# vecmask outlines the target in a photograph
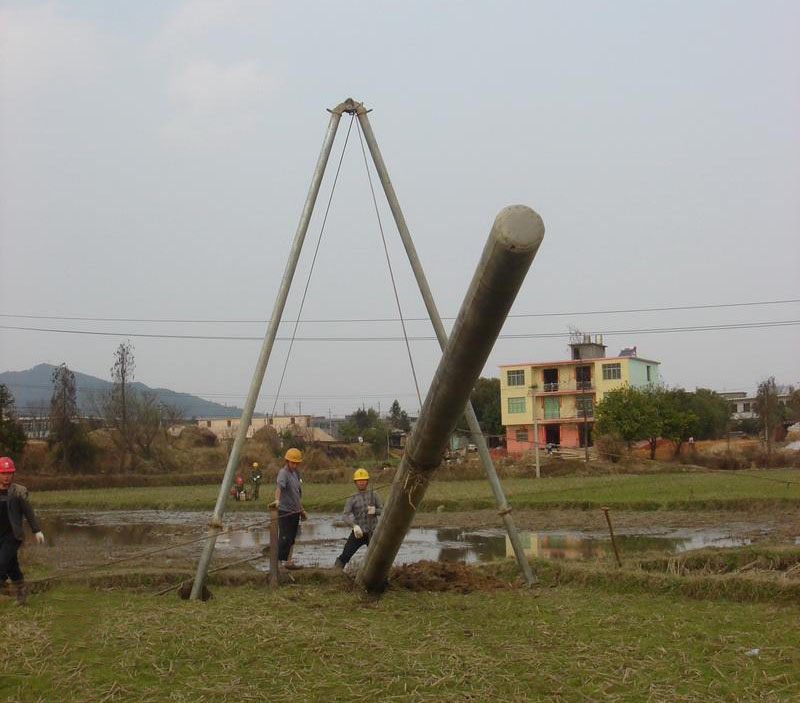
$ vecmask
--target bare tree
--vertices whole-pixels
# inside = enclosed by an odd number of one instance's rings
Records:
[[[132,406],[134,402],[134,394],[131,385],[134,377],[135,363],[132,344],[128,341],[119,345],[114,354],[114,363],[111,369],[111,374],[113,386],[105,398],[103,404],[103,413],[106,424],[112,429],[112,436],[118,448],[120,457],[120,468],[124,469],[128,455],[135,455],[135,442],[131,419]]]
[[[772,451],[775,431],[783,419],[783,408],[779,401],[780,390],[773,376],[759,384],[757,393],[755,406],[759,419],[759,425],[764,434],[767,451],[767,464],[771,464]]]
[[[132,343],[129,341],[121,343],[115,352],[115,362],[111,369],[111,375],[114,386],[112,394],[119,404],[120,422],[122,434],[127,437],[130,394],[130,385],[133,381],[135,368],[135,362]]]

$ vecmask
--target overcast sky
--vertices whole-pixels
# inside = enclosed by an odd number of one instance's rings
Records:
[[[542,215],[547,234],[511,314],[570,313],[558,316],[510,318],[502,334],[604,333],[610,356],[633,344],[642,356],[660,361],[668,385],[747,391],[771,374],[784,383],[800,383],[800,325],[657,333],[618,331],[800,320],[800,303],[669,311],[584,315],[580,312],[800,300],[800,3],[789,1],[596,2],[270,2],[191,0],[168,2],[0,2],[0,327],[0,370],[22,370],[44,361],[108,379],[115,347],[127,337],[16,330],[8,326],[129,334],[136,351],[136,380],[241,406],[261,342],[140,337],[135,334],[263,337],[328,120],[327,110],[351,95],[373,109],[370,118],[442,316],[456,316],[495,215],[505,204],[526,203]],[[400,322],[338,323],[329,320],[398,317],[354,126],[303,310],[301,323],[297,337],[402,337]],[[342,414],[364,403],[385,410],[394,397],[412,412],[419,407],[404,345],[396,341],[296,341],[276,410]],[[499,339],[483,375],[497,375],[499,364],[567,358],[566,337]],[[344,118],[284,317],[295,319],[350,117]],[[420,319],[426,313],[387,208],[381,206],[404,315]],[[423,340],[410,345],[424,395],[439,360],[438,344]],[[289,344],[277,342],[258,408],[271,411]],[[170,322],[40,319],[24,316],[159,319]],[[410,322],[411,336],[433,337],[430,323]]]

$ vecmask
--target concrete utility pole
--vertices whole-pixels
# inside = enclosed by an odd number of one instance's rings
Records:
[[[538,420],[536,404],[536,385],[532,384],[530,387],[530,392],[532,407],[532,418],[534,427],[535,449],[535,472],[536,478],[541,478],[540,466],[539,443],[539,439]]]
[[[449,437],[463,412],[473,386],[485,363],[520,287],[544,236],[544,226],[540,216],[528,207],[516,205],[505,208],[498,214],[447,344],[395,478],[365,561],[357,576],[357,582],[368,591],[379,592],[385,588],[388,573],[436,468],[440,465]]]
[[[441,319],[392,183],[368,118],[368,112],[361,103],[352,102],[352,110],[357,116],[386,196],[389,205],[439,343],[443,352],[448,342],[448,336]],[[520,569],[528,585],[532,584],[534,580],[533,574],[511,514],[511,510],[508,504],[489,452],[487,444],[471,402],[467,400],[464,410],[464,415],[495,499],[496,504],[516,557]]]

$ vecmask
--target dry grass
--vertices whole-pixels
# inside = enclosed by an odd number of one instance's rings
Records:
[[[62,587],[34,597],[27,610],[0,603],[0,696],[10,701],[119,701],[193,703],[248,701],[436,701],[546,701],[673,702],[794,701],[800,693],[800,636],[797,606],[703,602],[672,595],[620,594],[576,584],[529,590],[505,589],[464,594],[390,591],[378,602],[366,602],[334,581],[327,585],[301,585],[274,591],[257,587],[218,588],[208,604],[120,591],[91,591],[83,587]]]

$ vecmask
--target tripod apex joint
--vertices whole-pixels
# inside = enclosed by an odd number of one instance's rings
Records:
[[[329,113],[341,115],[345,113],[356,115],[366,114],[371,111],[364,107],[363,103],[359,102],[352,98],[347,98],[347,99],[332,109],[328,109]]]

